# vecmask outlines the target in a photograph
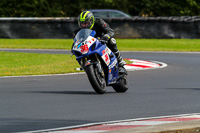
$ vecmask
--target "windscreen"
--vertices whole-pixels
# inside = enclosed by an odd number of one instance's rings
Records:
[[[90,36],[93,31],[89,29],[83,29],[79,31],[75,37],[75,40],[81,42],[82,42],[88,38],[88,36]]]

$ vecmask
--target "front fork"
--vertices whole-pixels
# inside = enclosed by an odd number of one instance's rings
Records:
[[[79,62],[80,65],[83,70],[85,70],[83,69],[89,65],[93,65],[94,63],[95,67],[96,65],[97,71],[101,76],[101,77],[105,77],[104,71],[102,66],[101,63],[101,62],[98,55],[96,53],[95,55],[95,59],[92,60],[91,58],[87,57],[81,58]]]

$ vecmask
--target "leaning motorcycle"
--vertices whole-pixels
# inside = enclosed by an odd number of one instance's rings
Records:
[[[106,86],[112,86],[115,91],[118,92],[125,92],[128,90],[127,73],[126,69],[123,67],[118,67],[118,62],[116,57],[112,51],[106,46],[106,41],[94,37],[96,33],[94,30],[86,29],[81,29],[76,35],[74,39],[74,43],[72,49],[72,54],[76,56],[76,60],[77,60],[81,67],[81,69],[85,71],[87,75],[91,85],[97,94],[104,94],[106,91]]]

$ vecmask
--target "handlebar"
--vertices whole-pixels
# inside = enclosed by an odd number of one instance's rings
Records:
[[[108,41],[104,40],[101,39],[100,42],[104,43],[108,43]]]
[[[105,44],[109,42],[108,41],[104,40],[99,37],[98,36],[98,40],[103,43]]]

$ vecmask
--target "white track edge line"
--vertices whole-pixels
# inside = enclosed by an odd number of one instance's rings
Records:
[[[86,72],[78,72],[76,73],[72,73],[58,74],[54,74],[40,75],[31,75],[17,76],[6,76],[0,77],[0,79],[3,78],[20,78],[33,77],[41,77],[54,76],[61,76],[72,75],[83,74]]]

